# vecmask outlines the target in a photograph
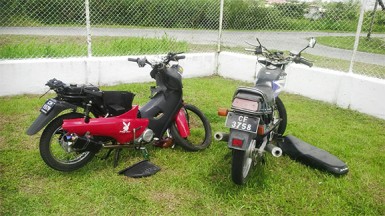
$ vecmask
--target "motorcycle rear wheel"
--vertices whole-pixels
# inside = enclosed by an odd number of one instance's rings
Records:
[[[254,165],[256,142],[255,140],[252,140],[247,150],[246,151],[242,150],[232,149],[232,166],[231,171],[232,179],[235,184],[241,185],[245,184],[247,180],[250,175],[253,165]]]
[[[181,137],[175,124],[172,124],[170,130],[172,136],[175,140],[177,144],[179,144],[183,148],[188,151],[197,151],[202,150],[206,148],[211,144],[212,140],[212,133],[210,124],[208,120],[202,112],[196,107],[190,104],[185,104],[183,108],[185,112],[190,132],[190,135],[186,138]]]
[[[80,153],[76,152],[66,152],[62,145],[64,141],[63,137],[66,133],[62,128],[63,120],[66,119],[81,118],[85,116],[79,113],[69,113],[63,115],[56,118],[48,124],[44,130],[40,139],[39,150],[40,148],[40,154],[44,162],[50,167],[54,169],[59,171],[68,172],[76,170],[86,165],[94,157],[95,153],[89,151]]]

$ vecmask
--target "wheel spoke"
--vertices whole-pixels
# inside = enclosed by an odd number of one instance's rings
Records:
[[[63,119],[78,118],[83,115],[76,113],[70,113],[58,117],[49,124],[47,126],[43,132],[40,142],[40,151],[42,158],[46,164],[54,169],[61,171],[72,171],[77,169],[83,166],[91,160],[95,153],[90,152],[86,152],[78,154],[74,151],[71,151],[70,143],[65,141],[64,137],[66,133],[62,128]]]

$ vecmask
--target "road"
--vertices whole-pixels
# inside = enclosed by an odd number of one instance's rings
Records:
[[[307,38],[323,36],[355,36],[355,33],[338,33],[316,32],[264,32],[242,31],[222,31],[222,45],[229,46],[236,46],[247,47],[245,41],[256,43],[255,37],[258,37],[265,47],[281,50],[299,50],[307,44]],[[152,37],[163,37],[166,33],[169,37],[195,44],[217,44],[218,38],[218,31],[214,30],[186,30],[164,29],[152,28],[154,29],[128,28],[92,28],[90,33],[94,36],[107,36]],[[33,35],[57,35],[82,36],[86,36],[86,29],[79,27],[0,27],[0,34]],[[340,49],[324,46],[318,44],[315,49],[308,49],[306,52],[311,54],[340,59],[351,61],[353,52],[349,50]],[[385,55],[376,54],[361,52],[356,52],[355,61],[380,65],[385,66]],[[385,38],[385,34],[372,34],[372,37],[378,37]],[[362,36],[366,36],[364,33]]]

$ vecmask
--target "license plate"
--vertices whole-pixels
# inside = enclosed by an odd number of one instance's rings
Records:
[[[260,119],[257,117],[252,117],[244,115],[237,114],[232,112],[229,112],[227,116],[225,125],[227,127],[239,130],[256,133],[258,128],[259,122]]]
[[[40,112],[44,114],[48,114],[51,111],[55,105],[55,101],[50,99],[49,100],[48,99],[42,107],[41,106]]]

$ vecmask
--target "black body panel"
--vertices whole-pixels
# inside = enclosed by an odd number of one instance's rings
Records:
[[[173,65],[173,66],[165,68],[160,71],[155,69],[150,73],[151,77],[155,78],[156,82],[156,87],[152,87],[151,91],[153,96],[149,102],[140,108],[140,117],[149,119],[149,127],[154,133],[156,137],[161,138],[162,136],[170,125],[175,119],[174,116],[176,116],[179,110],[181,109],[183,100],[182,99],[182,77],[178,71],[183,69],[178,65]]]
[[[47,114],[40,113],[40,115],[38,117],[28,129],[27,132],[28,135],[32,135],[37,133],[39,131],[53,119],[60,113],[65,110],[67,109],[71,109],[75,110],[77,107],[77,106],[64,101],[54,100],[56,99],[49,99],[55,101],[55,105],[51,111]]]
[[[146,104],[140,108],[140,118],[149,118],[149,128],[154,131],[155,137],[161,138],[161,137],[170,125],[174,120],[173,116],[175,116],[182,106],[182,91],[160,91]]]
[[[274,81],[279,79],[279,75],[280,77],[284,72],[281,68],[275,67],[271,69],[266,67],[262,67],[257,76],[257,84],[260,83],[262,83],[268,81]]]

